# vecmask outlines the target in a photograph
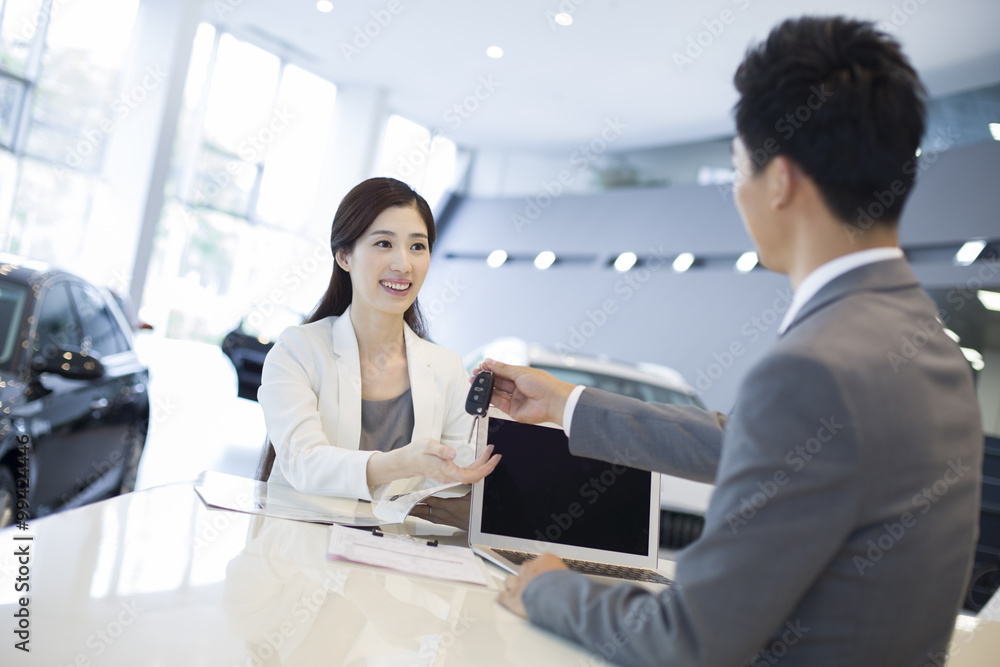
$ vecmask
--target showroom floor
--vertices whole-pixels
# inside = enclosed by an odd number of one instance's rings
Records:
[[[137,354],[150,368],[151,423],[146,447],[139,470],[137,490],[183,480],[194,480],[202,470],[212,470],[249,477],[253,477],[266,431],[258,403],[237,397],[235,370],[218,346],[195,342],[174,340],[143,333],[136,337]]]

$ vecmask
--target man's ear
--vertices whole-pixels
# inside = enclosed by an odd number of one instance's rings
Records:
[[[771,206],[776,210],[780,210],[786,207],[793,199],[800,184],[799,180],[801,174],[797,165],[786,157],[782,155],[777,155],[770,161],[768,173],[769,185],[768,192]]]
[[[336,251],[334,255],[336,263],[346,272],[350,273],[350,266],[349,261],[350,255],[345,250],[341,249]]]

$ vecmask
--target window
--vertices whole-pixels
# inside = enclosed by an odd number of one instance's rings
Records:
[[[81,3],[62,0],[8,0],[0,3],[0,231],[0,249],[63,265],[86,264],[82,239],[86,236],[97,185],[93,175],[101,170],[105,152],[115,126],[150,92],[139,86],[127,91],[118,89],[140,0],[90,0]]]
[[[432,210],[437,207],[445,193],[452,187],[456,166],[456,147],[454,143],[440,135],[433,136],[428,129],[412,121],[397,115],[391,115],[387,122],[377,175],[395,178],[408,184],[425,198]]]
[[[202,23],[196,34],[184,97],[166,203],[159,224],[143,300],[142,317],[170,337],[190,338],[216,344],[245,317],[268,321],[280,308],[301,314],[309,311],[328,283],[333,261],[327,244],[330,210],[317,215],[325,180],[330,171],[329,148],[336,96],[336,86],[255,46]]]
[[[27,295],[26,289],[22,286],[0,282],[0,367],[9,367],[18,339],[18,331],[21,326],[23,309]]]
[[[72,306],[66,282],[59,282],[52,285],[43,293],[36,331],[36,342],[33,351],[48,358],[53,358],[63,351],[80,351],[82,347],[81,327]]]
[[[138,7],[138,0],[90,0],[83,2],[54,2],[47,28],[46,40],[34,94],[25,153],[73,169],[91,172],[100,170],[110,134],[116,124],[144,99],[149,90],[118,91],[118,79],[124,64]]]
[[[72,290],[83,327],[84,335],[82,349],[95,352],[101,357],[128,351],[129,347],[117,321],[104,300],[92,287],[83,284],[73,283]]]
[[[681,405],[693,405],[701,407],[697,398],[672,389],[636,380],[576,369],[538,365],[532,366],[548,372],[564,382],[598,388],[598,389],[647,402],[652,402]]]
[[[261,140],[274,136],[266,146],[267,159],[263,173],[256,213],[260,220],[269,222],[290,230],[300,231],[313,217],[333,115],[336,92],[334,85],[295,66],[287,65],[284,70],[275,106],[275,112],[267,129],[274,131],[270,134],[262,134]]]
[[[13,148],[14,138],[17,128],[27,85],[25,81],[8,76],[0,74],[0,147],[10,150]]]
[[[43,0],[22,0],[17,2],[3,2],[2,17],[2,26],[0,26],[0,68],[17,76],[26,76],[30,53],[34,38],[43,24],[41,19],[47,19],[48,15],[42,15]]]

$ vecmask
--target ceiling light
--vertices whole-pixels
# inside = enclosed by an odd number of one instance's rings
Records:
[[[982,356],[980,352],[974,349],[965,347],[960,347],[961,350],[966,358],[970,363],[973,369],[977,371],[983,370],[985,364]]]
[[[1000,311],[1000,293],[986,290],[979,290],[977,293],[978,298],[984,307],[993,311]]]
[[[955,255],[955,262],[963,266],[972,264],[978,257],[987,244],[983,240],[967,241]]]
[[[919,147],[918,147],[915,152],[915,156],[920,158],[922,151],[923,150]]]
[[[320,12],[324,13],[328,13],[332,11],[334,7],[333,3],[329,0],[319,0],[316,4],[316,9]]]
[[[1000,141],[1000,123],[990,123],[989,128],[993,138],[998,141]]]
[[[960,336],[950,329],[944,327],[944,333],[956,343],[960,342]]]
[[[736,267],[737,271],[744,273],[751,271],[758,263],[758,256],[756,252],[752,251],[749,251],[742,254],[736,263]]]
[[[625,252],[620,254],[614,262],[614,268],[621,272],[625,272],[632,268],[637,263],[637,257],[635,253],[631,252]]]
[[[673,262],[672,266],[675,271],[680,272],[685,272],[693,265],[695,258],[693,254],[688,251],[677,256]]]
[[[550,251],[541,251],[536,257],[534,261],[535,267],[542,270],[549,268],[555,261],[556,257],[554,253]]]
[[[491,252],[487,259],[488,266],[492,268],[497,268],[504,264],[508,257],[507,253],[502,250],[496,250]]]
[[[502,48],[498,46],[494,45],[487,48],[486,52],[487,56],[491,58],[498,59],[502,57],[504,52]]]
[[[573,23],[573,19],[571,15],[565,12],[561,12],[554,15],[553,20],[559,25],[564,26],[568,26]]]

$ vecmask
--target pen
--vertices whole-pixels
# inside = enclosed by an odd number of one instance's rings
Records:
[[[413,541],[418,542],[424,542],[427,546],[436,547],[439,545],[438,539],[426,541],[417,539],[409,536],[401,535],[397,535],[396,537]],[[383,533],[376,528],[372,528],[371,531],[373,536],[379,537],[383,537],[385,533]]]

